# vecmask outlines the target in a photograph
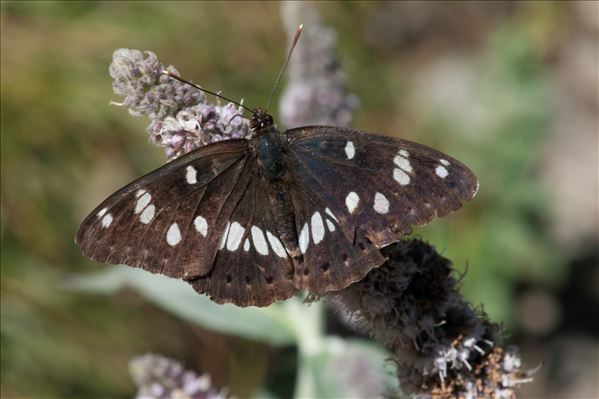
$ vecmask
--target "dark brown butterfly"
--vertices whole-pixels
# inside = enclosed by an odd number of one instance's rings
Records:
[[[259,109],[254,111],[251,122],[254,138],[223,141],[202,147],[171,162],[128,185],[106,199],[82,222],[75,239],[85,255],[100,262],[128,265],[186,280],[199,292],[208,294],[217,303],[231,302],[240,306],[262,306],[290,297],[300,288],[317,295],[345,288],[385,261],[378,249],[397,240],[418,226],[456,210],[476,194],[478,183],[473,173],[460,162],[431,148],[408,141],[345,128],[318,126],[299,127],[280,133],[267,113]]]

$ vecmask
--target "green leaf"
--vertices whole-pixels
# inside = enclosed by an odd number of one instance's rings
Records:
[[[300,373],[303,373],[303,386],[298,386],[296,397],[332,398],[381,397],[398,393],[399,389],[395,370],[393,366],[388,360],[389,354],[370,341],[358,340],[344,340],[333,337],[328,337],[323,340],[321,348],[318,352],[304,355],[300,357]]]
[[[151,302],[171,313],[191,322],[216,331],[252,339],[274,345],[296,344],[297,335],[292,323],[287,316],[285,311],[286,303],[277,303],[265,308],[250,307],[242,308],[230,304],[220,305],[212,302],[207,296],[198,294],[191,286],[184,281],[150,273],[143,270],[120,266],[116,266],[102,272],[78,276],[69,279],[67,285],[70,289],[101,294],[108,294],[113,293],[125,287],[130,287]],[[286,302],[299,300],[293,298]]]

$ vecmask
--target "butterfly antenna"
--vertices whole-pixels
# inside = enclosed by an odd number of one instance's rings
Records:
[[[273,96],[275,92],[281,78],[289,62],[294,49],[302,32],[303,28],[303,24],[300,24],[297,29],[290,49],[286,60],[278,75],[270,95],[265,109],[268,110]]]
[[[170,77],[204,92],[215,96],[231,103],[235,104],[253,114],[254,112],[253,110],[247,107],[240,103],[230,99],[222,95],[212,91],[203,88],[193,83],[186,80],[175,74],[171,72],[166,70],[161,70],[162,74]]]

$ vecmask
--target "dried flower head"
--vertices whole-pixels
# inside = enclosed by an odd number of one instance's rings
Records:
[[[515,389],[519,384],[530,381],[530,375],[522,371],[520,356],[514,348],[507,349],[501,348],[501,330],[498,325],[489,322],[483,312],[474,310],[461,296],[451,263],[436,252],[433,247],[419,240],[405,240],[389,246],[382,251],[389,259],[384,265],[371,271],[364,279],[339,292],[335,297],[352,316],[357,324],[368,331],[392,353],[397,366],[400,385],[405,392],[420,398],[446,398],[515,397]]]
[[[212,387],[210,377],[206,374],[199,376],[194,372],[185,370],[180,363],[159,355],[147,354],[142,356],[135,358],[130,362],[130,372],[138,388],[136,399],[221,399],[229,397],[224,390],[219,392]]]
[[[113,91],[126,98],[120,103],[113,102],[112,104],[127,107],[133,116],[147,116],[152,121],[147,129],[151,135],[151,142],[166,147],[166,155],[170,160],[209,143],[232,138],[246,138],[251,136],[248,120],[243,117],[241,108],[231,103],[225,105],[208,103],[203,92],[189,85],[185,84],[163,74],[163,70],[178,74],[177,70],[172,66],[164,67],[154,53],[128,49],[119,49],[114,52],[109,71],[113,81]]]

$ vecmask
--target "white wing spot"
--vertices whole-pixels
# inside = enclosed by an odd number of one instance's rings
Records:
[[[478,180],[477,183],[476,188],[473,194],[473,199],[474,197],[475,196],[476,196],[479,190],[479,186],[480,187]]]
[[[347,207],[350,213],[353,213],[357,207],[359,203],[360,198],[359,198],[358,194],[352,191],[347,196],[345,200],[346,204]]]
[[[140,213],[151,201],[151,197],[152,198],[150,194],[146,192],[145,192],[138,198],[134,212],[136,214]]]
[[[246,252],[248,252],[250,248],[250,243],[249,238],[246,238],[243,245],[243,250]]]
[[[101,221],[101,224],[103,228],[108,228],[111,224],[113,220],[113,218],[111,214],[109,213],[105,215],[104,216]]]
[[[325,211],[330,217],[338,223],[340,222],[338,220],[329,208],[326,208]]]
[[[155,207],[152,203],[144,209],[140,216],[140,222],[144,224],[148,224],[153,218],[155,214]]]
[[[186,169],[186,179],[188,184],[196,184],[197,182],[197,172],[195,168],[193,166],[189,165]]]
[[[260,228],[256,226],[252,226],[251,230],[252,240],[256,249],[259,254],[264,255],[268,255],[269,252],[267,243],[263,232]]]
[[[328,219],[327,218],[326,223],[328,228],[330,232],[334,232],[335,230],[336,229],[334,224]]]
[[[355,149],[354,145],[352,141],[348,141],[345,147],[345,152],[348,159],[352,159],[354,157],[355,153]]]
[[[104,208],[102,209],[97,213],[97,217],[100,218],[105,214],[108,208]]]
[[[136,192],[136,198],[138,198],[143,195],[148,191],[141,189]]]
[[[201,216],[197,216],[194,220],[194,226],[197,232],[199,232],[202,236],[206,237],[207,235],[208,226],[207,222],[205,218]]]
[[[435,168],[435,172],[440,178],[444,178],[448,176],[448,170],[443,166],[440,165]]]
[[[385,214],[388,213],[389,209],[389,201],[384,195],[379,192],[378,191],[375,195],[374,200],[374,204],[373,209],[377,212],[381,214]]]
[[[227,236],[229,231],[230,225],[230,223],[228,222],[222,234],[221,239],[219,245],[219,250],[224,248],[225,245],[227,240]]]
[[[408,173],[412,173],[413,170],[411,166],[410,161],[406,158],[400,155],[398,155],[394,157],[394,162],[399,168]]]
[[[442,165],[447,166],[451,165],[450,164],[450,162],[444,159],[440,159],[439,161]]]
[[[409,152],[407,150],[403,149],[402,149],[397,153],[403,157],[408,158],[409,156]]]
[[[266,231],[266,235],[271,247],[276,254],[277,255],[282,258],[286,258],[287,256],[285,249],[279,239],[275,236],[269,231]]]
[[[181,240],[181,233],[177,224],[178,223],[173,223],[169,228],[166,235],[166,239],[167,243],[171,246],[174,246],[178,244]]]
[[[299,248],[302,254],[305,254],[309,244],[309,227],[307,223],[305,223],[300,233],[299,240]]]
[[[226,246],[229,251],[233,251],[237,250],[241,243],[245,229],[237,222],[233,222],[230,227]]]
[[[393,176],[396,181],[401,185],[408,185],[410,182],[410,176],[403,170],[395,167],[394,171]]]
[[[312,216],[311,220],[312,234],[314,244],[318,244],[324,238],[325,232],[323,220],[319,212],[315,212]]]

